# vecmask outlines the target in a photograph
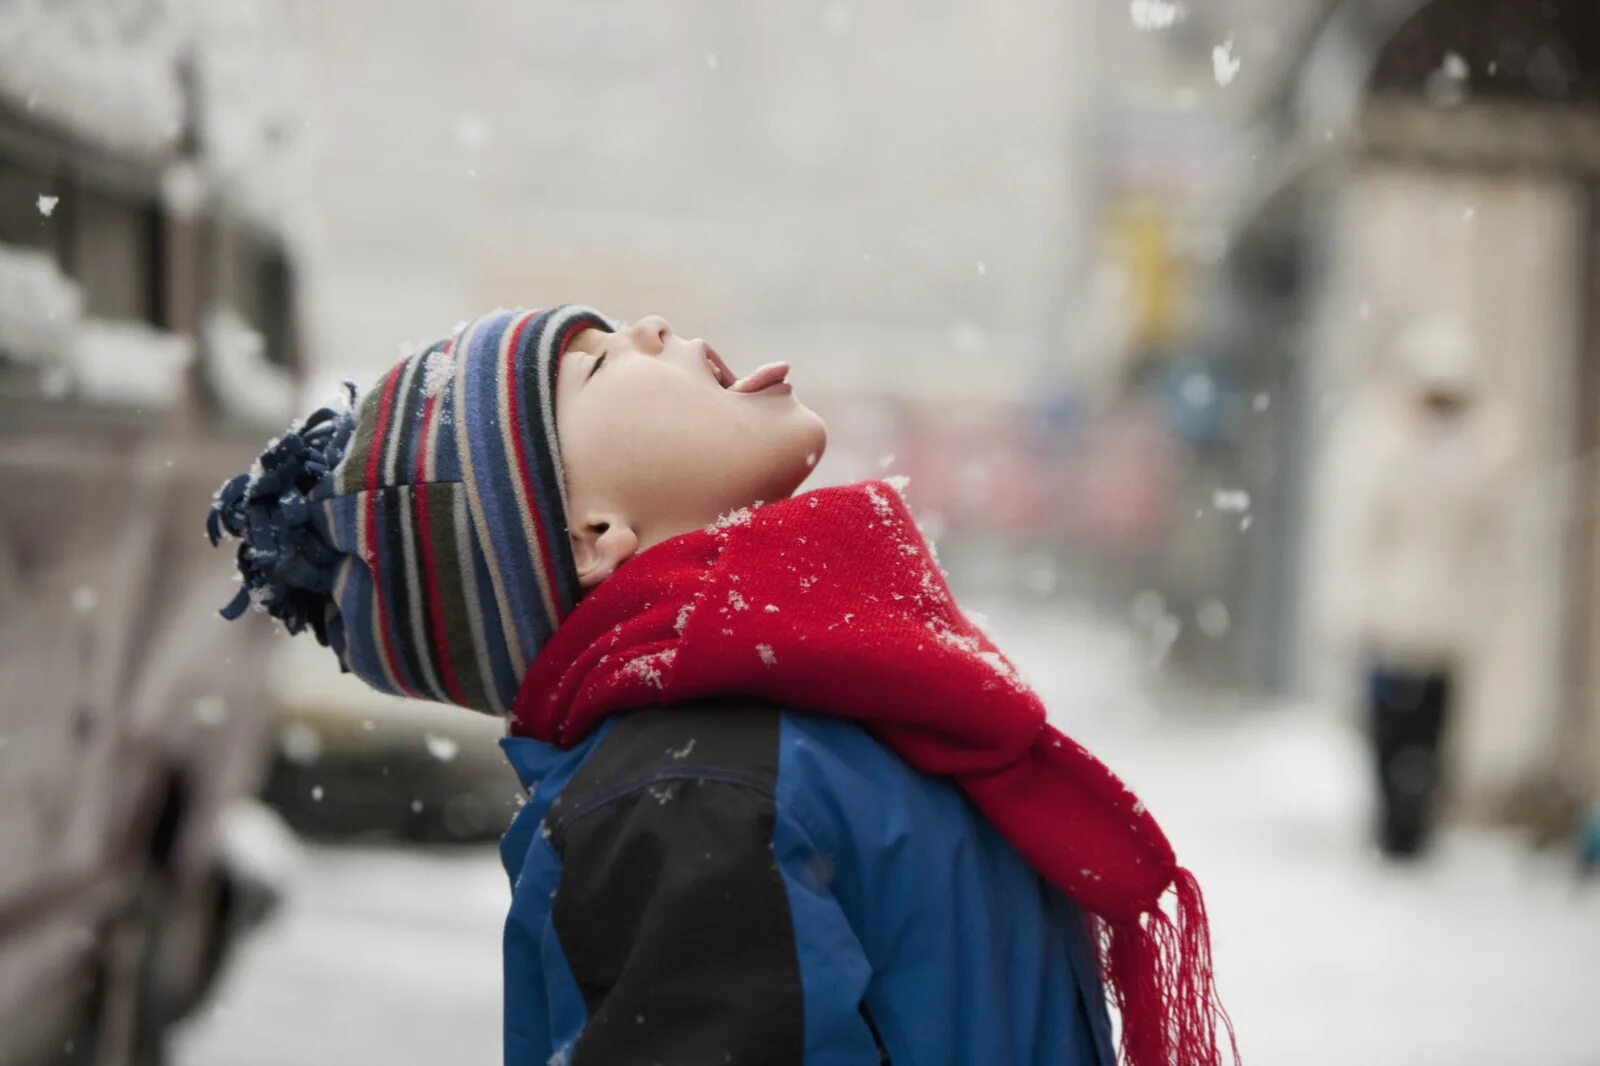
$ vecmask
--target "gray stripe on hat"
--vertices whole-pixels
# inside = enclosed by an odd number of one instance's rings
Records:
[[[466,491],[454,494],[452,502],[452,516],[457,550],[455,562],[458,567],[467,616],[472,632],[472,643],[475,653],[477,669],[488,704],[496,713],[505,714],[506,708],[500,697],[489,654],[483,623],[472,554],[473,535]]]

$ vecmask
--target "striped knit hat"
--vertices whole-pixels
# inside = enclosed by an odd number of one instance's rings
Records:
[[[616,332],[618,325],[591,307],[569,304],[545,310],[498,311],[478,318],[395,365],[352,410],[321,409],[270,446],[250,473],[237,476],[219,490],[207,521],[214,546],[224,530],[242,539],[237,556],[245,587],[221,613],[236,619],[253,600],[294,633],[308,627],[338,654],[343,667],[379,690],[505,714],[531,660],[577,603],[579,588],[568,533],[563,469],[556,430],[555,401],[559,362],[572,338],[587,327]]]

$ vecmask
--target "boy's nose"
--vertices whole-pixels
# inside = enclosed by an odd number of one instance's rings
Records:
[[[668,339],[672,334],[670,325],[665,318],[659,315],[648,315],[638,320],[628,327],[628,332],[632,333],[634,343],[643,351],[649,354],[659,354],[665,349]]]

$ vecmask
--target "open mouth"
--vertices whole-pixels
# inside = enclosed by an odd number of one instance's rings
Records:
[[[708,345],[704,345],[704,359],[714,378],[721,387],[729,391],[741,393],[756,393],[778,385],[788,391],[786,378],[790,368],[787,362],[780,361],[764,364],[745,376],[736,378],[723,359]]]
[[[704,360],[710,368],[715,379],[722,388],[730,388],[736,381],[735,375],[717,353],[708,345],[704,345]]]

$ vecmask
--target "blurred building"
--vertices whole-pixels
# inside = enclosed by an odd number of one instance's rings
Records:
[[[1269,431],[1284,468],[1278,486],[1294,519],[1282,538],[1295,562],[1280,593],[1298,606],[1297,639],[1279,649],[1288,679],[1350,700],[1360,664],[1336,609],[1341,586],[1350,580],[1351,522],[1340,462],[1369,427],[1363,416],[1395,376],[1383,355],[1396,331],[1424,316],[1444,316],[1468,329],[1485,356],[1488,389],[1510,425],[1514,471],[1503,501],[1508,541],[1503,565],[1484,577],[1491,589],[1483,655],[1473,664],[1456,739],[1462,799],[1479,814],[1508,812],[1532,782],[1594,783],[1600,764],[1577,756],[1597,714],[1597,610],[1594,464],[1600,324],[1593,315],[1600,278],[1600,81],[1600,22],[1592,5],[1554,0],[1520,5],[1469,0],[1349,0],[1326,5],[1255,118],[1256,163],[1233,208],[1221,297],[1242,328],[1239,337],[1280,364],[1288,377],[1273,406],[1293,413]]]
[[[1292,564],[1286,534],[1298,520],[1285,471],[1292,462],[1279,446],[1280,428],[1295,418],[1286,359],[1248,336],[1262,326],[1255,312],[1236,313],[1217,268],[1228,247],[1227,219],[1240,187],[1254,181],[1260,166],[1248,119],[1273,94],[1320,9],[1313,2],[1269,4],[1246,0],[1204,5],[1141,0],[1130,4],[1092,6],[1088,30],[1096,46],[1091,130],[1093,266],[1080,281],[1074,422],[1064,449],[1073,489],[1067,497],[1066,583],[1142,633],[1154,662],[1186,682],[1225,692],[1276,693],[1288,687],[1286,641],[1294,601],[1284,590]]]

